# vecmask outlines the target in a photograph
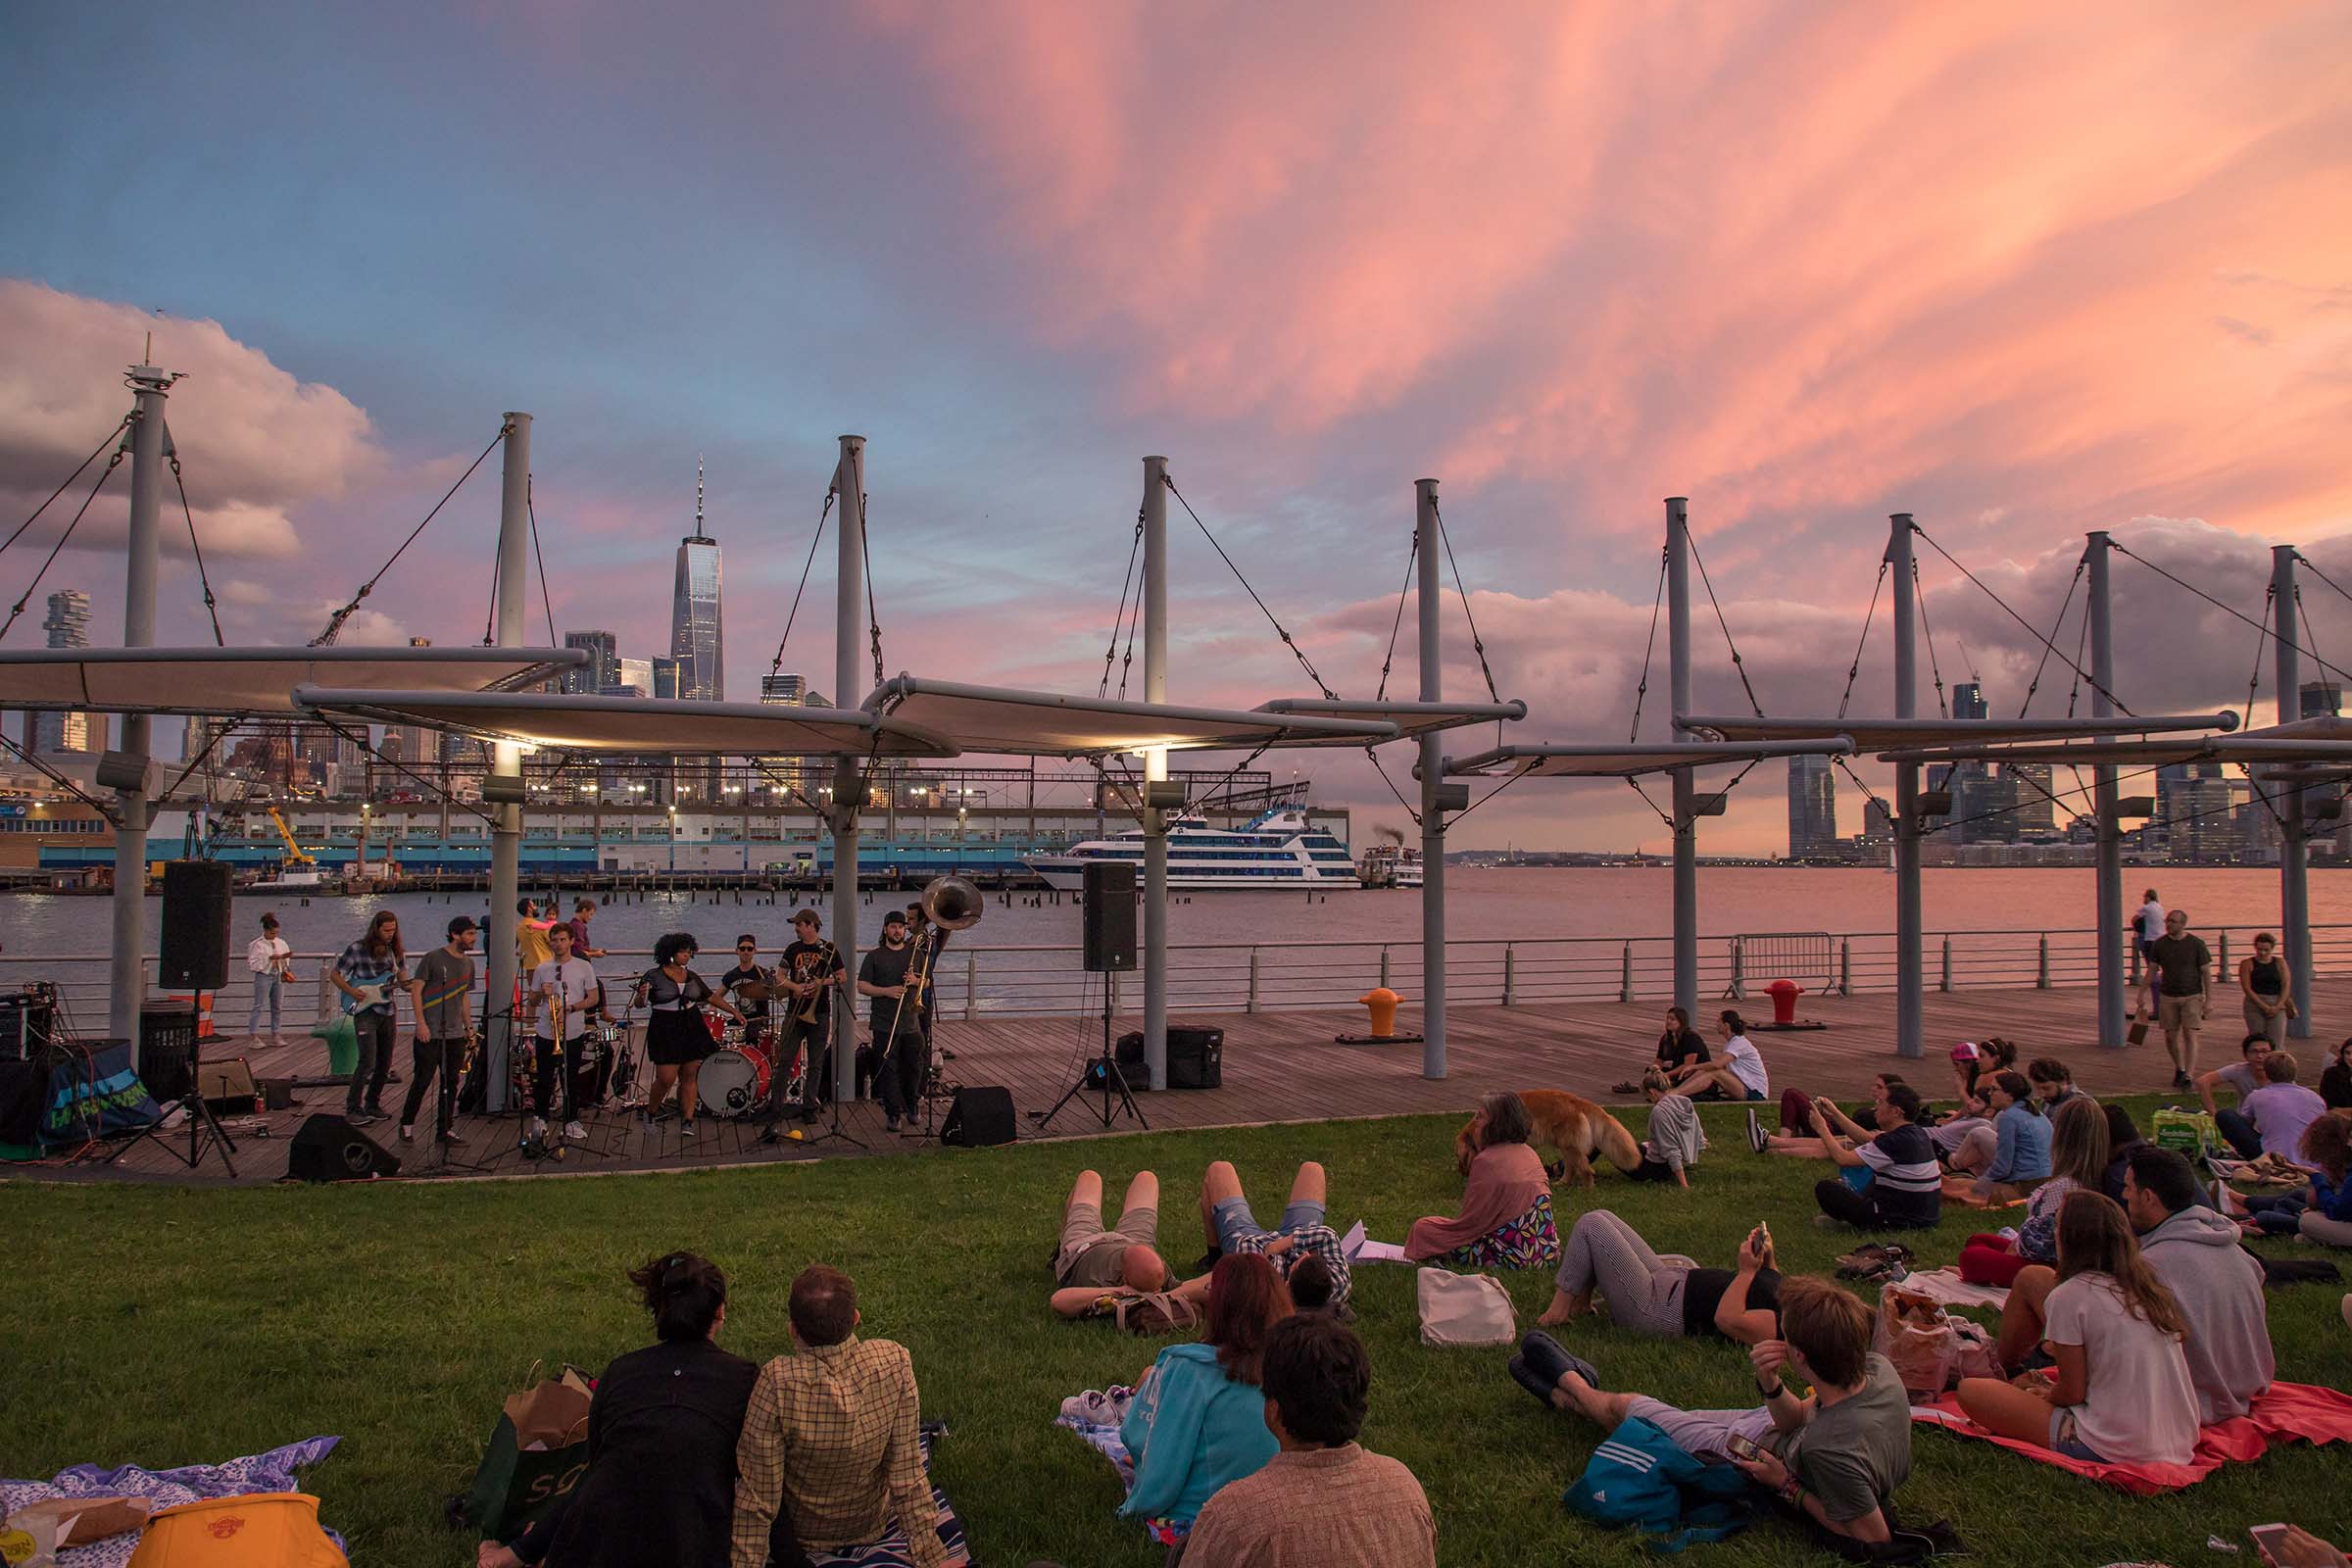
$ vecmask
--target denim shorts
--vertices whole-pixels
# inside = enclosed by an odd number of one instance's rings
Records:
[[[1313,1201],[1293,1201],[1286,1206],[1276,1232],[1268,1233],[1255,1221],[1246,1197],[1237,1196],[1219,1200],[1214,1206],[1213,1215],[1220,1250],[1227,1253],[1236,1252],[1239,1240],[1272,1234],[1288,1235],[1325,1222],[1326,1204]]]
[[[2075,1415],[2073,1409],[2060,1407],[2052,1409],[2050,1425],[2050,1447],[2059,1454],[2084,1462],[2105,1463],[2104,1457],[2080,1440],[2076,1433]]]

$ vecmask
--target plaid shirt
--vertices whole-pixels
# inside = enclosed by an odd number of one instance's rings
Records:
[[[1285,1279],[1302,1256],[1319,1256],[1328,1267],[1336,1284],[1331,1303],[1334,1307],[1346,1305],[1351,1294],[1351,1272],[1338,1234],[1328,1224],[1309,1225],[1290,1234],[1290,1245],[1284,1251],[1269,1255],[1269,1260]],[[1237,1239],[1234,1250],[1239,1253],[1266,1253],[1267,1248],[1279,1239],[1276,1233],[1261,1233]]]
[[[879,1541],[895,1516],[908,1538],[910,1559],[919,1568],[938,1568],[949,1560],[936,1529],[936,1511],[918,1439],[918,1393],[910,1356],[904,1347],[886,1340],[861,1341],[854,1335],[837,1346],[806,1348],[765,1364],[754,1389],[738,1445],[731,1568],[761,1568],[766,1561],[771,1524],[780,1502],[804,1546],[830,1549]]]
[[[1200,1508],[1183,1561],[1206,1568],[1316,1568],[1340,1562],[1354,1568],[1435,1568],[1435,1520],[1422,1489],[1406,1467],[1393,1458],[1372,1453],[1351,1443],[1338,1448],[1281,1452],[1252,1475],[1226,1484]]]

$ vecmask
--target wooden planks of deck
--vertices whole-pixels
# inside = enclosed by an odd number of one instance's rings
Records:
[[[1449,1017],[1447,1078],[1423,1079],[1421,1045],[1341,1046],[1332,1037],[1364,1027],[1359,1011],[1184,1016],[1174,1021],[1225,1029],[1222,1086],[1210,1091],[1137,1094],[1151,1129],[1200,1128],[1465,1109],[1488,1090],[1558,1086],[1605,1100],[1609,1085],[1638,1075],[1664,1022],[1662,1002],[1459,1007]],[[2102,1050],[2094,1041],[2092,993],[2083,989],[1930,992],[1926,1002],[1928,1054],[1908,1064],[1892,1053],[1892,995],[1803,998],[1798,1014],[1830,1026],[1819,1031],[1754,1033],[1777,1089],[1795,1083],[1822,1093],[1854,1094],[1880,1069],[1900,1067],[1933,1099],[1949,1097],[1949,1043],[1999,1034],[2018,1042],[2024,1054],[2066,1058],[2091,1093],[2149,1093],[2168,1087],[2172,1068],[2158,1035],[2139,1048]],[[523,1176],[682,1169],[783,1160],[939,1151],[936,1141],[885,1134],[878,1106],[869,1102],[845,1108],[843,1127],[858,1140],[759,1145],[757,1124],[705,1117],[691,1145],[670,1121],[642,1133],[632,1112],[591,1114],[592,1147],[560,1159],[526,1163],[518,1154],[514,1117],[461,1117],[462,1165],[450,1175]],[[1002,1084],[1013,1094],[1023,1138],[1101,1134],[1101,1094],[1080,1095],[1041,1131],[1037,1118],[1078,1078],[1102,1042],[1100,1018],[1003,1016],[937,1025],[949,1084]],[[296,1108],[260,1117],[268,1136],[238,1136],[233,1179],[216,1153],[192,1171],[152,1142],[101,1151],[74,1163],[0,1167],[18,1179],[121,1180],[195,1185],[259,1184],[283,1178],[291,1134],[310,1113],[342,1110],[342,1087],[296,1090]],[[324,1046],[307,1039],[279,1048],[233,1038],[207,1043],[207,1060],[246,1055],[258,1076],[318,1076],[325,1071]],[[2236,1007],[2224,1005],[2201,1042],[2203,1066],[2231,1058],[2241,1032]],[[2352,977],[2314,980],[2314,1018],[2352,1015]],[[2335,1040],[2322,1032],[2295,1047],[2312,1081]],[[398,1146],[390,1121],[369,1130],[413,1166],[418,1149]],[[1762,1002],[1739,1004],[1751,1020],[1770,1015]],[[1418,1030],[1418,1012],[1405,1008],[1398,1028]],[[1136,1131],[1138,1123],[1122,1114],[1111,1130]],[[387,1106],[398,1104],[401,1084],[386,1091]],[[1141,1025],[1120,1017],[1113,1035]]]

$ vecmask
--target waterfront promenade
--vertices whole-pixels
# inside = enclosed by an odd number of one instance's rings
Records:
[[[1441,1083],[1421,1078],[1419,1045],[1337,1046],[1332,1036],[1362,1029],[1361,1009],[1181,1015],[1173,1021],[1225,1029],[1222,1088],[1137,1096],[1153,1130],[1465,1110],[1486,1090],[1559,1087],[1609,1102],[1608,1086],[1638,1075],[1658,1035],[1664,1003],[1562,1002],[1516,1007],[1457,1006],[1449,1019],[1450,1075]],[[561,1174],[682,1169],[797,1159],[917,1153],[954,1156],[934,1141],[884,1134],[878,1105],[868,1102],[845,1109],[844,1128],[863,1143],[758,1145],[756,1124],[702,1118],[702,1137],[688,1146],[671,1121],[641,1135],[631,1113],[590,1117],[596,1152],[526,1164],[514,1153],[515,1118],[461,1117],[464,1157],[490,1167],[475,1174],[535,1179]],[[2019,1043],[2025,1055],[2057,1054],[2093,1094],[2160,1092],[2170,1084],[2170,1065],[2157,1035],[2142,1047],[2104,1051],[2092,1042],[2093,996],[2087,988],[1931,991],[1927,998],[1928,1055],[1906,1069],[1930,1100],[1949,1100],[1948,1044],[1999,1033]],[[1033,1016],[940,1022],[937,1043],[956,1054],[946,1074],[956,1084],[1002,1084],[1013,1093],[1022,1138],[1100,1134],[1100,1093],[1072,1102],[1042,1136],[1029,1112],[1046,1110],[1074,1080],[1100,1040],[1101,1019]],[[1856,1099],[1874,1072],[1903,1065],[1892,1050],[1892,996],[1805,997],[1799,1014],[1831,1026],[1819,1031],[1754,1034],[1775,1082]],[[136,1181],[211,1187],[231,1181],[214,1154],[195,1172],[148,1143],[120,1160],[0,1167],[0,1175],[22,1179]],[[236,1183],[251,1186],[283,1178],[290,1137],[308,1113],[342,1109],[341,1087],[297,1089],[295,1109],[268,1114],[269,1137],[238,1137]],[[206,1059],[247,1054],[257,1075],[308,1077],[325,1072],[324,1046],[313,1041],[254,1050],[234,1036],[208,1043]],[[2314,980],[2315,1038],[2296,1044],[2309,1082],[2335,1042],[2330,1021],[2352,1017],[2352,976]],[[2223,1006],[2204,1042],[2201,1064],[2217,1065],[2233,1055],[2239,1031],[2235,1006]],[[1644,1111],[1637,1103],[1625,1118],[1638,1135]],[[369,1130],[395,1149],[392,1122]],[[1398,1027],[1417,1027],[1416,1009],[1405,1007]],[[1769,1016],[1769,1005],[1744,1004],[1748,1017]],[[1742,1151],[1718,1147],[1716,1158],[1744,1157]],[[390,1108],[403,1091],[397,1083],[385,1095]]]

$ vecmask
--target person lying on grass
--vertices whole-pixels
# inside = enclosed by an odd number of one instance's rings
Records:
[[[1539,1325],[1554,1328],[1591,1311],[1596,1290],[1616,1327],[1636,1333],[1664,1337],[1703,1337],[1710,1334],[1750,1347],[1779,1334],[1778,1298],[1781,1282],[1768,1230],[1760,1224],[1741,1242],[1735,1269],[1700,1268],[1687,1257],[1657,1255],[1628,1222],[1606,1209],[1580,1214],[1565,1244],[1552,1300],[1539,1318]]]
[[[1103,1179],[1092,1169],[1080,1172],[1066,1200],[1053,1263],[1056,1285],[1093,1290],[1123,1286],[1138,1292],[1163,1291],[1175,1283],[1173,1273],[1155,1250],[1160,1185],[1152,1171],[1139,1171],[1126,1190],[1117,1227],[1105,1229],[1102,1216]]]
[[[1781,1337],[1753,1345],[1749,1355],[1762,1404],[1751,1409],[1686,1411],[1644,1395],[1602,1391],[1599,1371],[1540,1331],[1530,1333],[1509,1364],[1512,1377],[1549,1406],[1577,1414],[1608,1434],[1632,1416],[1648,1421],[1685,1451],[1705,1461],[1728,1461],[1828,1533],[1869,1544],[1890,1540],[1890,1497],[1911,1472],[1910,1401],[1891,1363],[1870,1349],[1874,1312],[1859,1298],[1829,1282],[1802,1276],[1784,1281],[1780,1294]],[[1784,1382],[1784,1372],[1812,1385],[1812,1394],[1799,1396]]]

